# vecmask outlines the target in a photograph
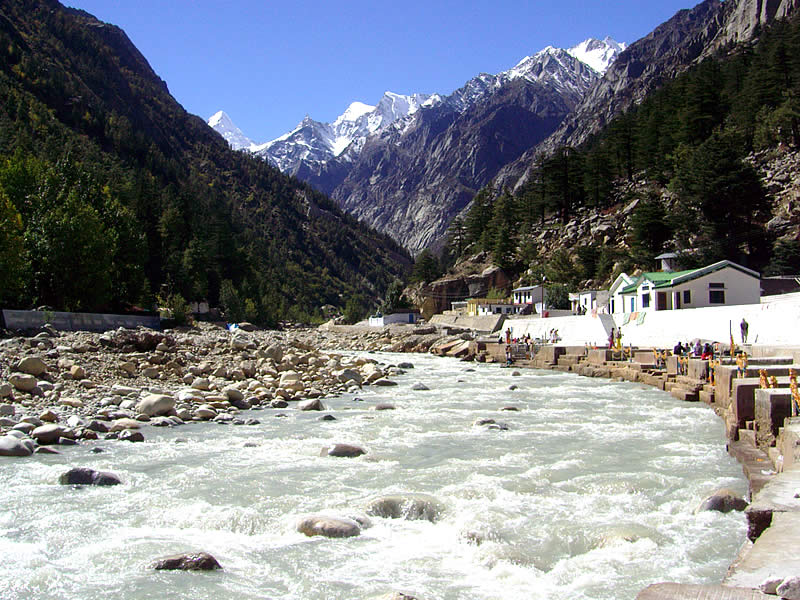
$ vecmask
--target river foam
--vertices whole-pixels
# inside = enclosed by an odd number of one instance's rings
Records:
[[[252,427],[206,424],[169,429],[146,428],[144,445],[105,440],[63,449],[63,455],[4,460],[0,468],[0,597],[5,599],[178,598],[296,599],[367,598],[398,589],[425,599],[625,599],[655,581],[719,582],[745,536],[743,515],[693,512],[703,497],[721,487],[747,489],[738,464],[726,454],[723,426],[707,407],[677,402],[667,394],[640,386],[543,371],[519,371],[426,356],[369,355],[389,363],[412,360],[416,368],[397,378],[398,387],[372,389],[323,401],[338,420],[321,422],[318,413],[303,413],[292,409],[252,411],[262,424]],[[373,526],[348,539],[308,538],[294,530],[299,515],[322,512],[345,516],[359,515],[374,496],[404,492],[431,494],[441,502],[444,511],[436,522],[371,518]],[[153,572],[146,566],[157,557],[192,550],[208,550],[225,568],[215,573]],[[57,485],[58,476],[73,465],[116,472],[125,484],[109,488],[76,489]],[[357,459],[319,457],[321,447],[340,442],[362,445],[369,453]],[[507,432],[473,424],[483,417],[507,424]],[[377,402],[392,402],[397,410],[370,411]],[[415,382],[426,383],[430,391],[412,391]],[[520,411],[499,411],[513,405]]]

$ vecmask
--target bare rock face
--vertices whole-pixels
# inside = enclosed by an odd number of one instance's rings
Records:
[[[158,559],[149,566],[155,570],[172,570],[195,571],[208,571],[222,569],[222,567],[215,557],[208,553],[204,552],[199,552],[195,553],[177,554]]]
[[[680,11],[649,34],[629,46],[585,96],[577,107],[546,140],[503,168],[496,180],[498,186],[517,186],[528,179],[534,156],[539,153],[548,154],[560,146],[577,146],[620,114],[639,102],[662,82],[673,78],[694,64],[732,43],[751,41],[764,26],[789,15],[800,5],[800,0],[706,0],[693,8]]]

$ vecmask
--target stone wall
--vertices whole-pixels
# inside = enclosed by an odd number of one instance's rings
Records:
[[[93,331],[102,332],[122,327],[132,329],[140,326],[160,330],[160,317],[125,315],[36,311],[10,310],[4,309],[2,313],[6,329],[21,330],[38,328],[48,323],[57,329],[67,331]]]

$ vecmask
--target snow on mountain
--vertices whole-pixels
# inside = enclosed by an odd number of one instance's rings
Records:
[[[224,137],[224,138],[234,150],[249,149],[254,143],[248,138],[244,134],[233,122],[227,114],[223,111],[219,111],[208,119],[208,124]]]
[[[266,159],[283,171],[293,173],[301,160],[310,163],[323,163],[333,158],[341,156],[346,159],[354,154],[352,152],[344,153],[349,148],[357,153],[368,136],[378,132],[394,122],[415,113],[423,106],[428,106],[434,97],[425,94],[403,95],[387,91],[376,106],[354,101],[344,112],[331,123],[320,122],[307,117],[292,131],[267,143],[250,147],[250,151]]]
[[[209,120],[209,125],[222,134],[233,149],[245,149],[267,160],[284,172],[295,174],[302,164],[321,164],[338,157],[340,161],[350,162],[358,156],[367,137],[392,129],[398,131],[408,127],[419,110],[443,104],[461,114],[481,100],[510,82],[519,78],[544,85],[559,93],[571,95],[582,94],[608,67],[627,46],[607,37],[603,40],[589,39],[568,50],[548,46],[535,54],[524,58],[513,68],[495,75],[482,73],[448,96],[420,94],[402,95],[387,91],[375,106],[355,101],[337,118],[330,124],[316,121],[307,116],[291,131],[267,143],[255,144],[238,129],[224,112],[220,111]]]
[[[568,53],[582,62],[588,65],[598,73],[603,74],[614,61],[618,55],[627,48],[627,44],[617,42],[610,37],[606,37],[601,41],[596,39],[590,38],[567,50]]]

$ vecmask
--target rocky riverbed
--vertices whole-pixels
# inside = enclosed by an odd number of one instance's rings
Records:
[[[443,337],[433,329],[398,334],[350,329],[293,329],[286,331],[229,330],[206,323],[196,327],[163,331],[121,329],[100,334],[85,332],[60,332],[48,327],[27,336],[13,336],[0,341],[0,456],[27,456],[35,452],[57,452],[54,446],[75,444],[82,440],[104,438],[133,442],[145,440],[147,426],[174,426],[204,421],[236,425],[256,424],[257,420],[239,418],[240,411],[251,409],[325,410],[324,398],[359,389],[366,385],[393,386],[392,377],[411,365],[382,366],[370,358],[345,358],[333,349],[363,349],[426,350]]]

